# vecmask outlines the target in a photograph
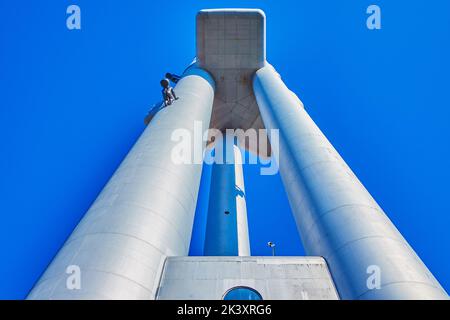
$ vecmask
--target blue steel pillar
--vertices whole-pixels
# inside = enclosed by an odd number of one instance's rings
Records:
[[[323,256],[327,262],[340,295],[344,299],[448,299],[444,290],[340,156],[306,112],[300,100],[288,89],[272,66],[268,65],[256,72],[253,85],[256,97],[266,130],[280,129],[279,147],[280,171],[303,244],[308,255]],[[272,146],[278,142],[271,141]]]
[[[214,162],[212,170],[210,196],[207,221],[204,249],[204,256],[249,256],[250,254],[245,196],[245,191],[242,167],[242,156],[240,150],[235,144],[233,134],[225,137],[216,142],[215,149]]]
[[[166,256],[188,256],[194,214],[200,182],[202,163],[182,163],[174,161],[173,152],[180,142],[173,139],[173,135],[178,129],[187,134],[189,139],[193,138],[198,124],[202,125],[200,137],[209,126],[214,96],[214,82],[207,72],[192,65],[186,72],[175,88],[179,99],[169,106],[161,110],[153,119],[96,200],[30,293],[27,299],[154,299]],[[68,286],[69,277],[76,275],[68,273],[79,270],[79,289]]]

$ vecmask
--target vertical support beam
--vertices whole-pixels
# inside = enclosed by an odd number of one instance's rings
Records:
[[[326,259],[342,299],[448,299],[444,290],[347,165],[306,112],[301,102],[285,85],[272,66],[268,65],[256,72],[254,79],[254,90],[263,120],[267,130],[280,129],[279,149],[280,171],[303,244],[308,255],[322,256]],[[379,288],[374,288],[380,280]]]
[[[204,255],[209,256],[249,256],[250,252],[244,182],[242,166],[242,157],[240,149],[234,144],[234,135],[228,135],[216,141],[215,150],[215,162],[213,165],[212,172],[210,196],[204,250]]]
[[[243,168],[243,164],[241,150],[236,144],[233,147],[234,151],[235,171],[236,201],[237,224],[238,246],[238,256],[249,256],[251,255],[247,215],[246,200],[246,195],[244,181]]]
[[[180,164],[174,161],[173,154],[174,147],[180,144],[171,138],[175,130],[182,130],[192,138],[198,125],[202,124],[205,131],[209,126],[214,94],[214,82],[207,72],[193,66],[187,70],[184,76],[177,84],[176,92],[180,99],[163,109],[156,115],[62,248],[29,295],[27,299],[154,299],[166,256],[183,256],[188,254],[194,214],[202,169],[202,163],[192,163]],[[80,269],[80,289],[69,290],[66,285],[69,275],[65,272],[70,265]]]

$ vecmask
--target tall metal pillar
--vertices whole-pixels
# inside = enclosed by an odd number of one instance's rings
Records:
[[[306,112],[300,100],[285,85],[272,66],[268,65],[256,72],[254,79],[254,90],[266,130],[280,129],[279,149],[280,171],[303,244],[308,255],[324,256],[328,264],[341,298],[346,299],[448,299],[444,290],[347,165]],[[278,142],[271,141],[272,145]]]
[[[161,110],[154,118],[57,255],[29,295],[27,299],[154,299],[165,260],[167,256],[184,256],[188,254],[194,215],[202,168],[202,163],[180,163],[173,158],[173,151],[180,142],[172,137],[176,130],[186,133],[191,140],[199,124],[203,125],[200,134],[209,127],[214,95],[214,81],[206,71],[192,66],[178,83],[175,90],[180,99],[171,105]],[[79,287],[75,282],[79,280]]]
[[[242,166],[242,155],[240,150],[235,144],[234,134],[223,137],[216,142],[215,149],[214,162],[212,170],[210,196],[207,221],[204,249],[204,256],[249,256],[250,252],[244,182]]]

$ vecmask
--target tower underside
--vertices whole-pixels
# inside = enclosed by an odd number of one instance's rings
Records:
[[[271,299],[448,299],[447,294],[307,113],[298,97],[287,88],[273,67],[266,62],[265,14],[260,10],[250,9],[201,10],[197,16],[197,60],[185,71],[175,90],[180,99],[157,112],[142,135],[29,295],[28,299],[224,299],[230,291],[243,289],[249,296]],[[212,221],[207,231],[209,257],[188,257],[189,247],[203,163],[185,162],[177,158],[177,139],[183,133],[195,137],[197,123],[205,129],[262,129],[280,131],[279,138],[269,142],[266,135],[262,138],[279,161],[279,169],[294,217],[306,251],[312,257],[262,257],[240,256],[250,254],[248,235],[251,231],[247,224],[242,166],[221,164],[215,168],[208,217]],[[81,273],[81,287],[77,289],[67,287],[68,267],[77,266]],[[268,152],[243,143],[242,147],[266,157]],[[206,139],[198,146],[201,156],[206,148]],[[234,242],[226,242],[233,236]]]
[[[215,80],[216,88],[210,127],[223,131],[227,129],[257,129],[265,129],[253,91],[252,79],[256,71],[264,66],[266,61],[265,34],[265,15],[261,10],[251,9],[239,9],[219,10],[213,9],[200,11],[197,16],[196,39],[197,62],[198,66],[208,71]],[[265,141],[260,144],[268,147],[263,150],[258,150],[244,141],[240,141],[245,149],[249,149],[253,152],[258,153],[264,157],[270,156],[270,144],[264,136]]]

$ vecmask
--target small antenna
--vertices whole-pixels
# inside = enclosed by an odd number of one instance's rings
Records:
[[[274,243],[270,241],[267,243],[268,247],[272,248],[272,256],[275,256],[275,245],[276,247],[275,243]]]

